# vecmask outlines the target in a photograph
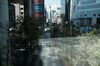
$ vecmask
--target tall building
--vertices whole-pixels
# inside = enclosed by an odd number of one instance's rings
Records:
[[[89,31],[91,29],[92,30],[94,28],[96,28],[95,25],[100,25],[100,6],[99,8],[100,4],[100,0],[71,0],[71,10],[70,8],[71,14],[70,12],[71,16],[70,18],[72,23],[76,26],[80,26],[80,28],[83,27],[86,29],[87,26]]]
[[[45,13],[44,0],[34,0],[34,7],[33,5],[34,11],[35,21],[37,22],[39,26],[43,26],[44,24],[45,17]]]
[[[15,22],[15,6],[13,4],[9,3],[9,28],[13,27]]]
[[[24,5],[21,4],[20,7],[20,15],[24,17]]]
[[[1,55],[0,62],[0,66],[9,66],[8,63],[9,65],[8,59],[9,61],[9,52],[8,54],[9,50],[9,35],[8,37],[9,31],[8,33],[9,25],[9,13],[8,9],[9,11],[8,4],[8,0],[0,0],[0,57]]]
[[[64,22],[68,21],[68,0],[61,0],[61,12],[62,22]]]
[[[14,4],[15,8],[15,12],[16,18],[22,16],[24,17],[24,5],[20,4]]]
[[[63,23],[65,20],[65,8],[66,0],[61,0],[61,16]]]

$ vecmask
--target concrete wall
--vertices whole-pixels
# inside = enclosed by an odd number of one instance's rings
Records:
[[[61,0],[61,13],[64,13],[65,15],[65,7],[66,1],[65,0]]]
[[[61,14],[62,22],[64,22],[68,21],[68,0],[61,0]]]

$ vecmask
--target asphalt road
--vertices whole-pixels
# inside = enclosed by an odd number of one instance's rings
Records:
[[[63,66],[63,64],[58,56],[58,49],[52,45],[54,45],[54,44],[52,40],[53,39],[40,39],[40,43],[42,46],[41,58],[43,62],[43,66]]]

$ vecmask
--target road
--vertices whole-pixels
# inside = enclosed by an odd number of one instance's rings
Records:
[[[41,58],[43,62],[43,66],[73,66],[74,62],[73,64],[73,59],[75,55],[76,57],[76,52],[77,54],[76,49],[75,47],[79,46],[79,43],[77,38],[75,37],[60,38],[51,38],[47,37],[45,38],[43,40],[43,38],[39,40],[39,44],[43,46],[42,47]]]
[[[54,46],[54,41],[53,43],[52,39],[48,39],[50,38],[46,39],[40,39],[40,44],[42,45],[42,49],[41,56],[43,62],[43,66],[63,66],[63,64],[58,56],[58,51],[60,50],[55,47]]]

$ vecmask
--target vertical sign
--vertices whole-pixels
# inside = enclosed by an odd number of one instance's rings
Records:
[[[34,2],[35,4],[39,3],[39,0],[34,0]]]
[[[44,0],[34,0],[34,14],[36,18],[38,16],[41,17],[41,15],[44,15]]]

